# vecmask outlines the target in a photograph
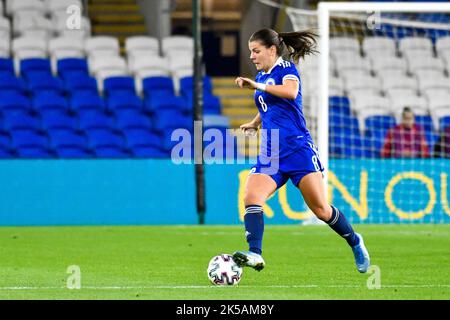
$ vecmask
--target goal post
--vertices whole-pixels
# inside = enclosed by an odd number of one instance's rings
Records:
[[[329,160],[329,112],[329,63],[330,49],[329,45],[330,35],[330,12],[339,13],[345,12],[356,13],[381,12],[402,13],[432,13],[441,12],[450,13],[450,3],[436,2],[336,2],[319,2],[318,11],[318,26],[320,38],[319,42],[320,52],[320,58],[318,84],[319,92],[318,103],[319,107],[318,111],[318,147],[321,159],[328,168]],[[328,181],[326,172],[324,181]],[[297,10],[291,8],[294,12]]]

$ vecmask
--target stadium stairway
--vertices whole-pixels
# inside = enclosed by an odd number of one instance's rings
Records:
[[[140,9],[135,0],[90,0],[88,6],[88,12],[92,25],[92,35],[109,35],[117,37],[121,46],[121,54],[124,54],[124,47],[125,39],[130,36],[143,35],[147,35],[147,30],[144,17],[140,11]]]
[[[235,78],[233,77],[215,77],[212,79],[213,83],[213,94],[220,97],[222,105],[222,114],[228,117],[230,121],[230,126],[235,129],[240,127],[241,124],[251,121],[255,116],[257,112],[257,109],[255,105],[252,90],[245,90],[238,88],[234,82]],[[249,148],[249,141],[239,140],[238,151],[242,154],[247,154],[250,156],[257,156],[251,151],[255,151],[254,148]]]

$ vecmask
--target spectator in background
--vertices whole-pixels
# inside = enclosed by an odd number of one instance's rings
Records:
[[[441,132],[440,138],[438,142],[435,144],[434,151],[434,157],[439,158],[450,158],[450,126],[446,126]]]
[[[402,112],[402,119],[401,123],[390,129],[386,135],[385,142],[382,149],[381,156],[384,158],[428,158],[430,155],[423,129],[418,125],[414,123],[414,114],[410,107],[405,107]]]

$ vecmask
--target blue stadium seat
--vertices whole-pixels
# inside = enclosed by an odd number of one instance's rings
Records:
[[[16,151],[19,157],[24,158],[50,158],[54,157],[49,148],[49,142],[47,136],[46,136],[35,130],[14,130],[10,132],[12,139],[12,145]]]
[[[136,158],[155,158],[157,159],[170,158],[171,154],[170,152],[162,150],[158,148],[152,147],[137,147],[132,149],[133,155]]]
[[[109,110],[129,109],[142,110],[143,108],[143,103],[141,99],[135,94],[131,94],[122,92],[121,94],[114,94],[110,96],[107,99],[107,106]]]
[[[49,110],[69,110],[69,105],[67,99],[54,92],[50,91],[43,92],[37,93],[33,100],[33,108],[38,111]]]
[[[365,157],[372,158],[379,158],[381,154],[381,150],[384,144],[386,137],[388,129],[372,129],[366,131],[363,141],[363,152]]]
[[[444,131],[446,127],[450,126],[450,116],[444,116],[439,119],[439,124],[440,130]]]
[[[27,111],[17,110],[19,111],[7,112],[3,113],[3,126],[4,130],[9,131],[23,129],[28,129],[37,130],[41,129],[41,123],[40,119],[34,116]]]
[[[107,129],[91,129],[86,132],[89,139],[89,144],[92,148],[105,147],[110,147],[125,148],[125,141],[123,137],[117,132],[113,130]]]
[[[22,78],[17,78],[13,75],[4,74],[0,79],[0,92],[4,93],[7,92],[15,93],[20,94],[25,94],[26,92],[26,85]]]
[[[30,72],[27,77],[28,87],[31,92],[41,91],[48,91],[57,93],[61,95],[64,94],[64,89],[62,81],[58,78],[43,72]]]
[[[84,92],[79,92],[72,94],[71,101],[71,109],[76,111],[86,109],[106,110],[105,101],[101,98],[97,92],[93,93],[88,91],[82,91]]]
[[[66,90],[72,94],[72,95],[78,92],[88,92],[92,94],[98,94],[98,88],[96,79],[87,75],[82,75],[78,73],[68,75],[65,79],[65,84]]]
[[[87,147],[87,140],[85,136],[80,134],[73,130],[61,129],[63,130],[53,130],[49,131],[49,135],[52,147],[56,150],[58,157],[63,158],[90,158],[94,156]]]
[[[94,129],[86,132],[88,137],[90,147],[95,150],[96,157],[115,158],[124,158],[131,157],[131,153],[126,149],[125,141],[122,135],[112,130],[102,129]]]
[[[11,140],[9,136],[6,132],[0,132],[0,158],[3,159],[8,158],[12,158],[14,157],[13,152],[11,148]]]
[[[184,96],[192,96],[194,89],[194,77],[190,76],[186,77],[184,77],[180,79],[180,93]],[[204,76],[203,79],[203,90],[205,95],[211,95],[212,93],[212,82],[210,77],[208,76]]]
[[[218,97],[208,93],[206,93],[203,97],[203,108],[204,114],[221,114],[221,103],[219,98]],[[193,109],[193,93],[188,93],[183,97],[185,97],[185,101],[187,106],[187,110],[191,111],[192,113]]]
[[[164,110],[173,109],[179,112],[189,112],[191,109],[190,104],[186,102],[183,98],[175,96],[170,96],[162,92],[154,92],[151,96],[147,97],[144,101],[144,110],[152,114],[159,112],[159,110]]]
[[[9,135],[5,132],[0,132],[0,148],[5,149],[9,149],[11,143]]]
[[[78,72],[87,76],[89,75],[87,60],[82,58],[65,58],[57,61],[57,69],[59,76],[65,79],[68,74],[72,72]]]
[[[4,149],[0,147],[0,159],[11,159],[16,157],[13,152],[13,151],[5,149]]]
[[[41,58],[31,58],[27,59],[24,59],[20,61],[20,71],[21,75],[27,78],[27,77],[30,72],[34,72],[37,71],[46,73],[50,75],[52,74],[50,61],[49,59]]]
[[[154,129],[161,132],[169,129],[184,128],[191,130],[193,125],[193,118],[190,116],[186,116],[182,114],[178,111],[173,109],[165,109],[163,110],[159,110],[154,116]]]
[[[115,77],[110,77],[104,80],[104,94],[107,96],[113,93],[118,93],[116,92],[125,93],[131,95],[135,95],[136,93],[135,82],[133,77],[125,76],[113,76]]]
[[[63,110],[43,110],[40,114],[43,128],[47,131],[57,129],[69,129],[73,130],[77,129],[77,119],[70,115],[67,111]]]
[[[38,159],[48,159],[55,158],[56,156],[51,150],[38,147],[27,147],[23,148],[17,148],[16,152],[19,158]]]
[[[0,72],[8,73],[12,75],[12,76],[16,74],[15,73],[13,59],[7,58],[0,58]]]
[[[338,158],[342,156],[346,158],[359,158],[363,156],[362,141],[361,137],[358,135],[352,135],[331,135],[330,156],[333,157],[338,157]]]
[[[350,102],[348,98],[349,97],[341,96],[333,96],[329,97],[329,112],[330,116],[332,115],[351,116]]]
[[[329,122],[330,130],[333,131],[343,131],[340,129],[344,129],[346,128],[350,129],[349,134],[356,135],[360,135],[359,124],[358,120],[356,117],[344,115],[336,114],[331,115],[330,113],[329,118]]]
[[[142,82],[144,95],[147,97],[152,96],[153,93],[159,92],[167,96],[174,96],[175,94],[172,78],[168,77],[160,76],[156,77],[152,77],[144,78]]]
[[[141,158],[166,158],[170,157],[170,152],[161,149],[162,143],[162,137],[154,132],[147,129],[127,129],[124,133],[127,143],[128,147],[132,150],[134,157]]]
[[[374,116],[370,116],[366,118],[365,119],[365,126],[366,130],[378,130],[382,129],[386,130],[395,126],[396,122],[395,118],[392,116],[381,115],[378,115]]]
[[[152,125],[151,119],[145,114],[139,110],[127,109],[121,110],[115,110],[116,126],[117,128],[123,130],[134,128],[142,128],[151,129]]]
[[[23,110],[21,111],[31,110],[31,103],[30,99],[23,95],[15,92],[12,92],[8,91],[8,93],[4,92],[0,92],[0,112],[12,111],[17,110]]]
[[[78,123],[79,129],[84,131],[94,129],[109,129],[113,128],[114,124],[114,118],[101,110],[91,109],[83,109],[78,111]]]
[[[415,118],[415,123],[421,126],[427,132],[432,132],[433,130],[433,121],[431,116],[427,115],[416,115]]]

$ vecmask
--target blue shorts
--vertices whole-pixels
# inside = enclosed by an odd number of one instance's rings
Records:
[[[269,164],[261,163],[260,158],[258,156],[257,164],[251,168],[250,174],[267,174],[277,183],[277,189],[281,187],[290,179],[295,186],[297,187],[302,178],[309,173],[318,172],[323,172],[324,168],[319,158],[317,147],[311,143],[307,143],[291,154],[278,160],[278,169],[276,172],[266,171],[269,166],[274,166],[273,161]],[[265,172],[272,172],[269,174]]]

